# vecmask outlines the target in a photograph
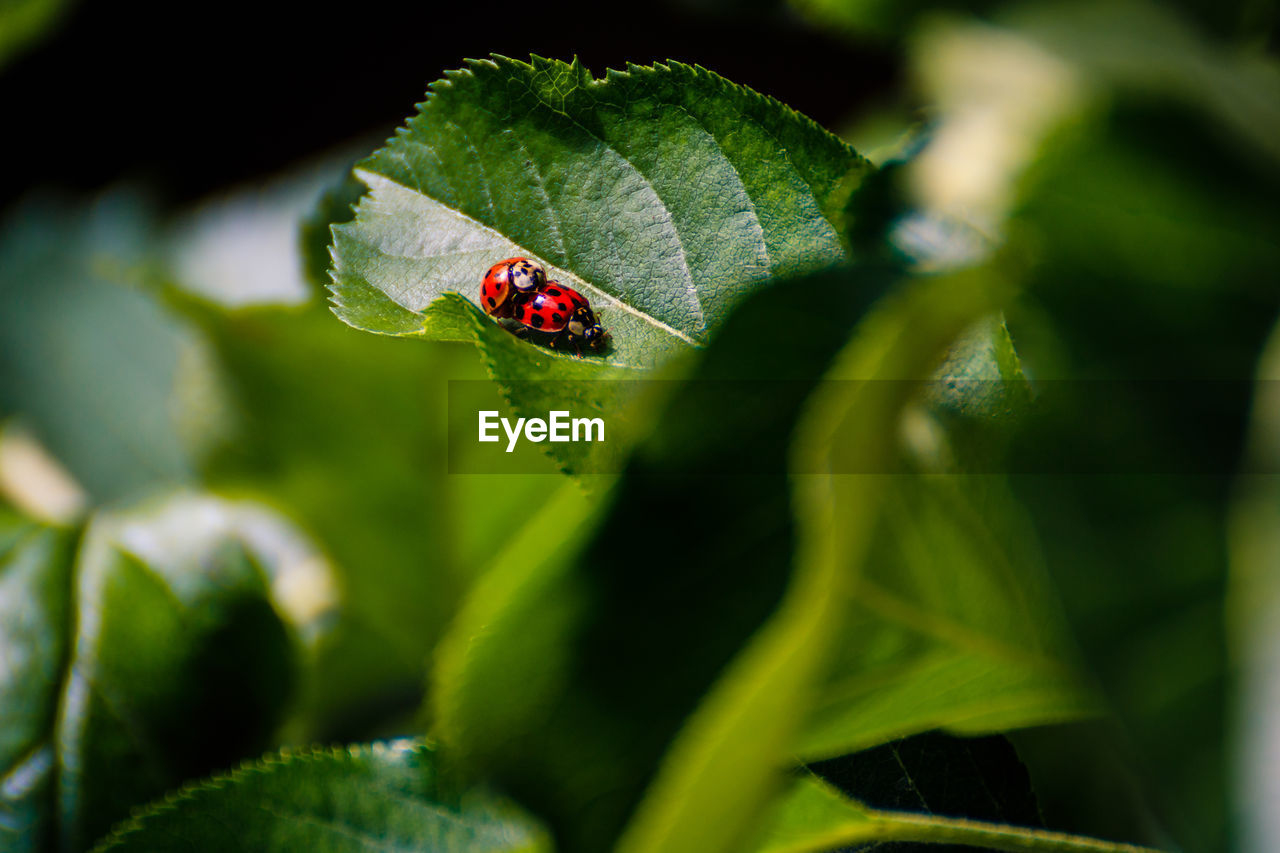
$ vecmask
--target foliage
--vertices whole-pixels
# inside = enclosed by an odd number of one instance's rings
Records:
[[[491,57],[445,75],[394,138],[351,168],[320,168],[169,226],[122,192],[90,206],[33,200],[11,210],[0,238],[0,406],[14,421],[0,442],[0,840],[14,850],[331,849],[770,851],[966,846],[1019,851],[1222,850],[1229,839],[1227,704],[1260,693],[1230,665],[1229,647],[1261,678],[1268,659],[1250,646],[1266,633],[1274,491],[1247,476],[1274,449],[1254,375],[1278,314],[1276,63],[1203,36],[1196,24],[1144,3],[968,9],[973,7],[811,0],[804,14],[891,36],[937,113],[883,169],[792,109],[698,67],[670,62],[592,75],[579,62]],[[611,344],[582,358],[519,339],[475,303],[482,272],[511,255],[534,257],[600,308]],[[604,419],[608,442],[491,448],[474,440],[478,410],[541,418],[557,408]],[[1124,779],[1124,797],[1085,799],[1106,778]],[[251,294],[243,264],[278,271]],[[52,502],[54,482],[78,500]]]
[[[278,598],[276,581],[325,585],[323,569],[296,552],[296,534],[262,509],[177,495],[166,502],[125,512],[102,512],[73,529],[49,527],[6,510],[2,601],[7,614],[0,641],[8,661],[0,693],[19,713],[6,715],[3,728],[5,768],[4,812],[15,816],[1,827],[7,849],[42,850],[56,837],[63,849],[83,849],[137,804],[160,795],[183,780],[264,748],[282,717],[301,673],[302,625],[288,603]]]
[[[435,770],[432,751],[423,744],[395,741],[388,744],[277,754],[184,789],[139,814],[116,829],[95,851],[151,851],[229,848],[276,849],[315,848],[334,851],[363,851],[371,849],[424,849],[448,851],[534,851],[547,849],[537,828],[511,808],[478,792],[452,793]],[[228,812],[242,812],[248,819],[229,826],[221,817]]]

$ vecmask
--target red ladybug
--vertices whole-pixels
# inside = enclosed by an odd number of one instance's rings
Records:
[[[578,292],[555,281],[550,281],[530,295],[523,298],[513,308],[513,319],[523,327],[520,331],[525,335],[535,335],[551,348],[556,349],[572,346],[579,356],[582,349],[599,350],[607,338],[587,299]]]
[[[525,258],[508,258],[491,267],[481,283],[480,294],[480,304],[486,313],[499,318],[511,318],[517,302],[525,295],[531,295],[538,288],[546,284],[546,275],[542,266]]]

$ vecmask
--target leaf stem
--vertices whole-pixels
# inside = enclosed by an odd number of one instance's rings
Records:
[[[852,828],[859,836],[872,835],[879,841],[910,841],[960,844],[1016,853],[1161,853],[1153,848],[1040,829],[1002,825],[960,818],[947,818],[930,815],[892,812],[875,812],[870,825],[863,822]]]

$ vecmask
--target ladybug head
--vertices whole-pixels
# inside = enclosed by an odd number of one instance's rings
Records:
[[[566,327],[572,337],[582,340],[590,349],[597,349],[602,346],[606,338],[600,323],[589,307],[583,306],[574,311]]]
[[[545,270],[541,265],[523,258],[517,258],[505,262],[510,264],[508,278],[510,285],[519,292],[533,292],[546,284]]]

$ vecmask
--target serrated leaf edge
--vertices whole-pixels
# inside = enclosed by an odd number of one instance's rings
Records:
[[[90,853],[102,853],[144,827],[144,821],[158,815],[175,812],[184,804],[194,801],[200,794],[222,790],[252,775],[264,775],[284,766],[330,760],[352,763],[363,758],[378,758],[395,754],[412,753],[428,754],[434,752],[434,742],[427,738],[417,738],[346,745],[310,746],[299,748],[286,747],[254,759],[245,760],[232,769],[190,782],[166,794],[160,799],[134,809],[128,817],[116,825],[94,845]]]

